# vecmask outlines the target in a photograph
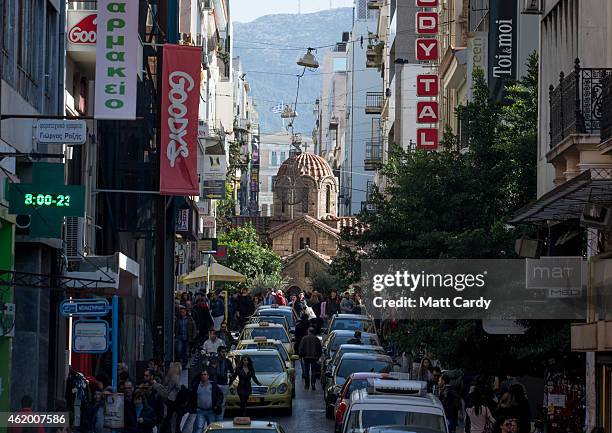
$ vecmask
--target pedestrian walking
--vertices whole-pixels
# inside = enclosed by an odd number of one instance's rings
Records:
[[[252,315],[255,310],[254,303],[252,297],[248,294],[248,290],[245,288],[241,288],[241,293],[237,300],[236,313],[238,325],[238,329],[242,329],[246,323],[247,319]]]
[[[455,433],[457,425],[459,413],[461,407],[460,394],[450,385],[451,379],[446,373],[440,377],[439,386],[439,397],[443,405],[445,413],[447,418],[449,433]]]
[[[257,379],[255,370],[251,358],[245,355],[241,359],[229,382],[231,385],[237,377],[239,380],[236,390],[240,400],[240,412],[241,416],[246,416],[246,408],[247,402],[252,390],[251,381],[252,381],[261,387],[261,382]]]
[[[218,338],[225,342],[225,346],[226,348],[231,350],[231,348],[235,343],[231,333],[228,329],[227,321],[226,323],[225,321],[221,323],[220,330],[217,334]]]
[[[132,410],[134,411],[134,417],[136,421],[135,429],[135,433],[152,433],[155,422],[156,415],[153,409],[148,404],[142,391],[139,390],[134,393]]]
[[[282,290],[279,290],[276,292],[275,303],[280,306],[285,306],[287,305],[287,301]]]
[[[214,324],[205,296],[199,295],[196,298],[196,304],[193,308],[194,319],[197,326],[198,331],[196,340],[198,345],[204,342],[208,335],[208,331],[213,328]]]
[[[487,405],[483,396],[479,388],[476,388],[469,396],[466,408],[465,433],[493,433],[493,428],[496,422],[492,414],[491,410]]]
[[[349,314],[353,313],[353,308],[354,310],[355,305],[354,301],[351,299],[350,294],[347,290],[344,294],[344,298],[340,301],[340,312],[345,314]]]
[[[231,362],[227,357],[227,349],[224,345],[218,348],[218,359],[211,359],[211,364],[208,369],[210,378],[218,385],[222,392],[223,399],[221,406],[221,411],[217,418],[218,421],[222,421],[224,417],[226,403],[230,385],[229,378],[235,373]]]
[[[194,341],[198,333],[196,324],[193,318],[187,315],[187,310],[184,306],[180,306],[179,315],[175,322],[176,338],[176,356],[183,366],[186,366],[188,358],[188,354],[190,353],[190,346]]]
[[[430,383],[434,380],[432,372],[433,367],[429,358],[425,357],[421,361],[419,369],[416,376],[418,380],[427,382],[429,388]]]
[[[180,381],[182,369],[182,365],[178,361],[170,364],[168,371],[162,383],[155,380],[152,381],[152,386],[155,391],[164,398],[166,409],[166,414],[162,422],[160,429],[162,433],[172,433],[172,417],[175,416],[174,431],[178,433],[180,432],[180,422],[182,417],[182,413],[177,404],[177,399],[180,388]]]
[[[303,291],[300,291],[295,300],[293,304],[293,309],[295,312],[297,317],[301,317],[302,315],[306,310],[308,306],[306,301],[305,296]]]
[[[203,349],[206,354],[217,354],[220,346],[227,346],[225,342],[217,337],[215,330],[209,330],[209,338],[205,341],[203,345]]]
[[[192,395],[195,405],[196,419],[194,424],[193,433],[202,433],[203,428],[216,421],[217,415],[221,413],[222,409],[223,395],[219,387],[215,382],[211,381],[207,370],[202,370],[200,377],[192,386]]]
[[[225,304],[223,299],[215,292],[212,297],[211,304],[211,313],[213,321],[213,328],[216,332],[220,330],[220,326],[224,319],[225,315]]]
[[[520,433],[530,432],[531,426],[531,414],[528,400],[527,400],[523,386],[519,383],[515,383],[510,386],[508,391],[501,396],[497,409],[496,414],[499,417],[505,416],[516,420],[518,429]]]
[[[304,385],[305,389],[309,389],[309,387],[314,391],[319,372],[320,371],[318,361],[322,353],[322,347],[321,342],[315,334],[315,330],[312,328],[308,328],[308,335],[302,338],[299,347],[298,353],[303,360],[304,370]]]

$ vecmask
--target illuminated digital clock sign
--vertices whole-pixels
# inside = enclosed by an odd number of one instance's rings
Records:
[[[29,229],[29,235],[33,237],[56,238],[61,238],[64,218],[70,216],[75,217],[84,216],[85,188],[81,185],[65,185],[64,164],[38,162],[31,165],[31,182],[8,183],[8,189],[9,213],[17,215],[29,215],[31,223]]]
[[[23,204],[26,206],[38,207],[42,206],[63,207],[70,207],[71,200],[71,196],[66,194],[33,193],[25,193],[24,196],[24,200]]]

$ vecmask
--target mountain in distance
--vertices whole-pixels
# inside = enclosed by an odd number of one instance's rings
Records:
[[[294,105],[296,96],[297,75],[301,74],[303,67],[297,65],[296,61],[306,53],[306,47],[326,47],[317,49],[315,55],[321,65],[326,51],[333,49],[333,45],[342,40],[342,33],[352,29],[353,8],[338,8],[307,14],[277,14],[264,16],[247,23],[233,22],[234,48],[233,57],[239,57],[257,107],[261,134],[282,131],[283,124],[279,113],[271,113],[270,108],[279,103]],[[315,100],[320,96],[322,79],[321,68],[314,71],[307,70],[300,82],[299,98],[297,108],[298,116],[294,123],[295,131],[300,133],[309,138],[315,125],[315,117],[313,111]]]

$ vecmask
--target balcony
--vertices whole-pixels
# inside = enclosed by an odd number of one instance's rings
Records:
[[[366,141],[366,148],[364,164],[364,170],[369,171],[377,170],[381,165],[383,161],[382,159],[383,151],[383,145],[382,141]]]
[[[329,129],[337,129],[339,124],[339,120],[337,116],[333,115],[332,115],[329,120]]]
[[[612,152],[612,75],[607,75],[602,81],[602,94],[601,96],[602,100],[601,109],[600,132],[601,145],[599,146],[603,153],[607,153]]]
[[[567,75],[561,72],[558,86],[549,86],[550,122],[550,150],[546,155],[547,161],[555,166],[555,177],[554,182],[558,185],[591,168],[607,168],[612,167],[612,156],[607,155],[610,150],[602,149],[600,137],[602,130],[602,119],[607,108],[602,103],[606,93],[604,86],[607,77],[612,76],[612,68],[584,68],[580,66],[580,61],[576,59],[573,71]],[[606,134],[609,129],[604,120],[603,126]]]
[[[234,121],[234,130],[244,131],[247,132],[249,131],[251,127],[251,123],[249,119],[243,118],[236,118]]]
[[[366,99],[365,114],[381,114],[383,109],[384,103],[384,92],[366,92]]]
[[[368,9],[374,9],[372,10],[379,9],[383,6],[383,0],[368,0],[367,5]]]

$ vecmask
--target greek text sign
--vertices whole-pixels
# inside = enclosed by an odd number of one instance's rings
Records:
[[[95,119],[132,120],[136,118],[137,85],[138,63],[141,57],[138,52],[140,48],[138,32],[138,2],[124,0],[120,1],[98,0],[96,53],[95,102]]]
[[[109,344],[108,331],[109,327],[107,322],[102,320],[80,320],[73,323],[73,351],[79,353],[103,353],[107,351]]]
[[[199,186],[197,169],[198,155],[198,120],[200,77],[201,47],[172,45],[166,44],[164,48],[163,67],[162,101],[161,114],[162,115],[160,165],[160,193],[167,195],[199,195]]]
[[[84,144],[85,143],[87,130],[85,120],[67,120],[45,119],[41,119],[37,121],[36,138],[39,143]]]

